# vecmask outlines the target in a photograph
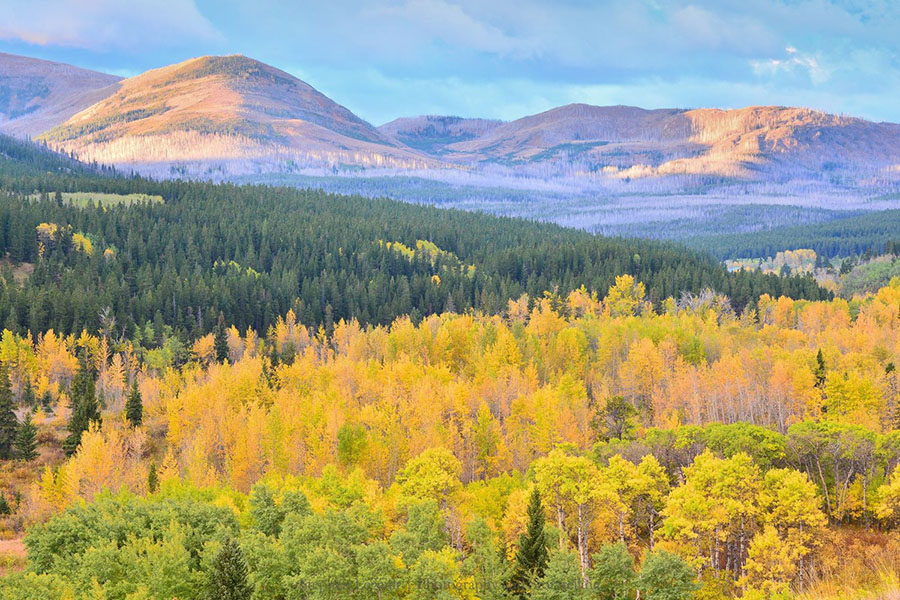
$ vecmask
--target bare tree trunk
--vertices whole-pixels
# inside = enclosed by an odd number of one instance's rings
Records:
[[[578,549],[580,563],[582,583],[582,588],[587,588],[588,584],[589,557],[588,554],[588,530],[589,522],[584,505],[578,505],[578,529],[577,533]]]

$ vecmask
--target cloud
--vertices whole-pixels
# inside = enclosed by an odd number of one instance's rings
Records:
[[[92,50],[133,49],[167,47],[219,39],[220,35],[209,21],[201,14],[193,0],[0,0],[0,14],[4,14],[0,26],[0,39],[44,46],[50,45]]]
[[[530,52],[530,44],[528,40],[522,40],[509,36],[497,26],[474,17],[461,6],[444,0],[408,0],[401,5],[376,8],[367,11],[369,16],[387,17],[404,20],[419,35],[431,40],[438,39],[449,45],[504,56],[514,55],[527,56]]]
[[[775,78],[783,74],[794,76],[800,73],[808,77],[813,84],[818,85],[825,83],[831,78],[832,71],[821,64],[819,58],[813,55],[801,52],[793,46],[787,46],[785,50],[785,57],[771,58],[761,61],[755,60],[750,62],[756,75],[764,77]]]

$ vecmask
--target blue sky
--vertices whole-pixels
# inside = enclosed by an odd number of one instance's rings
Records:
[[[737,107],[755,104],[800,105],[877,120],[900,121],[900,0],[475,0],[34,0],[0,0],[0,51],[60,61],[127,76],[199,55],[242,53],[295,74],[375,125],[406,114],[448,114],[512,119],[567,103],[628,104],[646,107]]]

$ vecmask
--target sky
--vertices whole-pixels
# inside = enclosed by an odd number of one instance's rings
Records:
[[[651,108],[738,107],[761,104],[802,106],[882,121],[900,121],[900,0],[446,0],[0,0],[0,52],[32,56],[125,76],[206,54],[244,54],[292,73],[377,126],[397,117],[427,114],[513,119],[568,103],[625,104]]]

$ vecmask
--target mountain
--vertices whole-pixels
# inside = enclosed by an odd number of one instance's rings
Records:
[[[872,122],[803,108],[758,106],[736,109],[647,109],[625,106],[567,105],[508,122],[433,115],[397,119],[376,128],[289,73],[240,55],[199,57],[123,80],[53,63],[3,55],[7,66],[7,91],[2,98],[8,126],[28,135],[49,128],[38,137],[58,150],[76,153],[82,160],[124,166],[159,176],[254,177],[312,171],[317,174],[414,171],[427,177],[456,181],[480,171],[498,183],[480,179],[478,185],[497,185],[523,187],[523,176],[536,180],[566,178],[587,189],[603,188],[613,194],[639,191],[676,192],[712,184],[751,183],[786,185],[821,190],[846,190],[900,184],[900,125]],[[641,189],[623,189],[622,183],[645,181]]]
[[[157,165],[176,174],[245,173],[290,170],[307,166],[352,166],[411,168],[426,167],[434,162],[392,139],[302,81],[285,72],[241,55],[221,57],[209,56],[150,71],[121,82],[118,91],[39,137],[56,148],[76,153],[83,160],[120,165],[147,166]]]
[[[674,109],[649,110],[625,106],[604,107],[572,104],[502,124],[475,138],[450,144],[446,148],[446,157],[455,161],[500,163],[512,166],[543,162],[561,163],[575,171],[601,172],[612,179],[675,175],[698,175],[758,179],[764,173],[833,170],[877,172],[900,164],[900,124],[877,123],[800,108],[765,106],[731,110],[709,109],[684,110]]]
[[[445,154],[449,145],[474,139],[485,135],[501,125],[503,121],[495,120],[446,116],[426,115],[426,116],[398,118],[379,127],[379,131],[410,147],[428,154],[437,155]]]
[[[26,57],[0,53],[0,132],[21,137],[34,136],[63,122],[73,115],[114,93],[121,78],[64,64]]]

